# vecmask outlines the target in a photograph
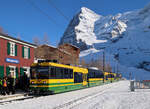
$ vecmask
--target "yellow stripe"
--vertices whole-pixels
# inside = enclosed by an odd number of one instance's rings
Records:
[[[61,83],[74,82],[74,80],[72,79],[34,79],[30,80],[30,83],[36,83],[34,84],[43,83]]]
[[[103,78],[90,78],[89,81],[92,81],[103,80]]]

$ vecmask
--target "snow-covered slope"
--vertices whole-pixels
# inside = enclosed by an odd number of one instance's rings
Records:
[[[80,57],[82,58],[86,58],[86,60],[90,60],[92,58],[97,58],[101,56],[103,50],[107,53],[105,54],[111,55],[111,59],[113,60],[115,59],[118,63],[119,61],[120,66],[124,66],[126,68],[134,68],[143,72],[147,71],[148,73],[150,70],[150,38],[150,4],[141,9],[137,10],[123,13],[122,14],[120,13],[115,15],[103,16],[95,14],[94,12],[84,7],[81,10],[73,19],[61,39],[60,44],[65,43],[70,43],[77,46],[81,48],[82,53],[81,51]],[[142,72],[140,76],[143,75]],[[85,50],[87,51],[82,51]],[[140,70],[143,69],[142,71]]]

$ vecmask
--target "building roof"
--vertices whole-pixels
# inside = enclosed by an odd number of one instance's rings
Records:
[[[11,40],[15,42],[19,43],[30,46],[35,48],[38,47],[34,44],[21,40],[10,36],[6,34],[0,33],[0,38],[5,38],[3,39]]]
[[[41,47],[46,46],[59,51],[66,54],[71,56],[72,55],[68,52],[62,49],[58,48],[57,47],[46,44],[41,45],[38,47]]]
[[[53,48],[57,48],[57,47],[47,44],[42,44]]]
[[[67,45],[69,45],[75,48],[80,49],[80,48],[76,46],[69,43],[65,43],[61,45],[58,46]]]

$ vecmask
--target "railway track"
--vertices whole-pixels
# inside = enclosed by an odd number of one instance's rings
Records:
[[[88,100],[103,94],[107,92],[106,91],[110,89],[111,88],[113,87],[111,86],[109,86],[106,90],[106,88],[102,90],[88,95],[77,99],[66,103],[53,108],[51,109],[71,109],[83,103],[84,102],[86,102]],[[115,85],[116,84],[112,85],[115,86]]]

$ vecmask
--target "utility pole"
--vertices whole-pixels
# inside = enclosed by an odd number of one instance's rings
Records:
[[[119,55],[118,53],[117,65],[117,74],[119,71]]]
[[[104,84],[105,74],[105,52],[103,50],[103,74],[104,72],[103,82]]]
[[[118,73],[118,61],[117,64],[117,69],[116,73]]]
[[[105,52],[103,50],[103,73],[105,70]]]

